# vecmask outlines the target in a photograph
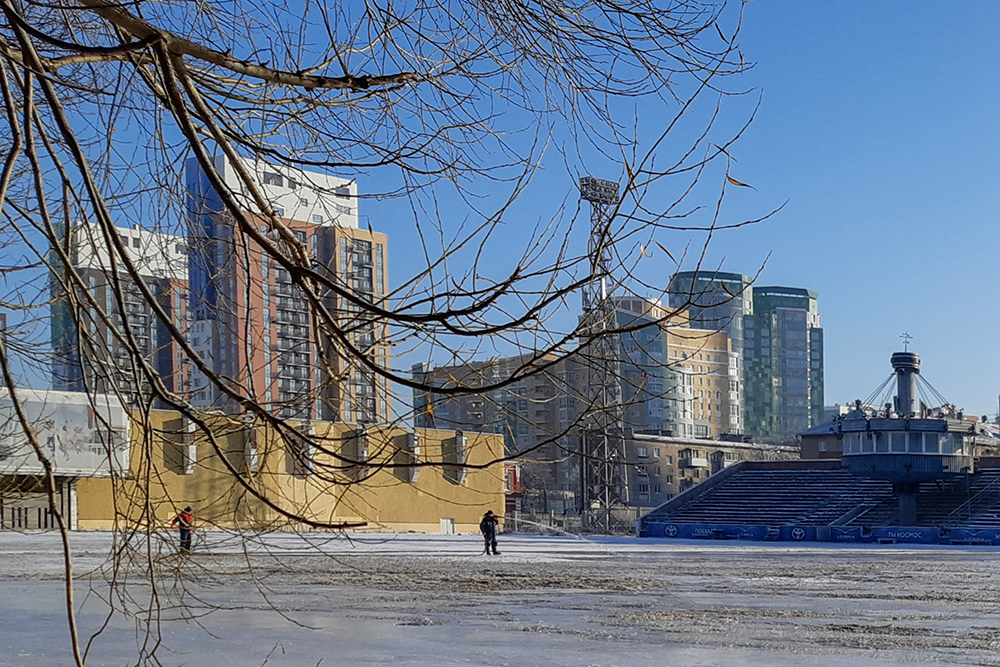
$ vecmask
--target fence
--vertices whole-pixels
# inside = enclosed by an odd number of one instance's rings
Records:
[[[554,533],[569,533],[573,534],[592,533],[597,531],[583,528],[594,524],[599,511],[585,511],[581,514],[560,514],[553,512],[544,513],[528,510],[509,512],[505,518],[504,532],[537,533],[547,534]],[[611,509],[612,524],[616,527],[612,530],[612,534],[634,534],[636,521],[653,508],[631,507],[621,507]]]
[[[0,502],[0,530],[53,530],[57,528],[57,523],[54,516],[47,507],[10,505]]]

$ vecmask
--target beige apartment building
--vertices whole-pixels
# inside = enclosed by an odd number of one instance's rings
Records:
[[[733,387],[737,365],[730,341],[725,332],[669,326],[666,329],[668,356],[667,367],[672,379],[682,380],[689,390],[691,417],[694,422],[694,432],[689,434],[698,437],[718,438],[724,434],[736,432],[739,416],[740,404],[737,391]]]
[[[718,438],[724,434],[738,434],[742,423],[738,357],[726,332],[691,328],[686,311],[672,312],[655,299],[628,298],[618,300],[618,325],[623,329],[621,373],[626,425],[640,432],[656,432],[686,437]]]

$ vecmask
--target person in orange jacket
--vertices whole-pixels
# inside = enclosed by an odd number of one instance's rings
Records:
[[[191,547],[193,528],[193,519],[192,508],[189,506],[184,508],[172,522],[171,527],[179,527],[180,549],[182,553],[190,553]]]

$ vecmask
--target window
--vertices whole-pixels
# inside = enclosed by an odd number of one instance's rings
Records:
[[[653,455],[655,458],[659,458],[660,456],[660,451],[662,451],[658,448],[654,448],[653,451]]]
[[[322,215],[318,214],[313,214],[312,217],[312,221],[315,223],[319,224],[323,224],[324,223],[324,219]]]
[[[138,237],[133,237],[132,240],[132,245],[135,249],[140,247],[140,238]]]
[[[653,493],[656,494],[660,494],[661,492],[661,486],[657,484],[653,486]]]
[[[640,447],[638,448],[637,449],[637,453],[639,457],[648,457],[648,448],[644,447]]]
[[[300,205],[303,206],[309,206],[310,204],[310,200],[305,198],[301,198],[300,201]]]
[[[335,196],[342,198],[350,198],[350,191],[348,187],[343,187],[339,188],[335,191]]]
[[[186,250],[186,246],[185,246],[181,244],[176,244],[175,247],[175,252],[178,254],[185,254]]]
[[[275,206],[273,208],[274,215],[278,217],[284,217],[285,213],[285,211],[283,207]]]
[[[283,186],[283,179],[281,175],[276,173],[268,172],[263,172],[263,184],[266,185]]]

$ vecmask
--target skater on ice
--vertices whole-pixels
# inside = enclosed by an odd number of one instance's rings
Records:
[[[175,517],[170,527],[179,527],[180,549],[181,553],[190,553],[192,540],[193,526],[193,518],[192,509],[189,505]]]
[[[484,537],[485,543],[485,552],[488,556],[492,547],[492,555],[499,555],[497,548],[496,531],[498,523],[498,519],[494,514],[492,510],[488,510],[484,515],[480,523],[480,529]]]

